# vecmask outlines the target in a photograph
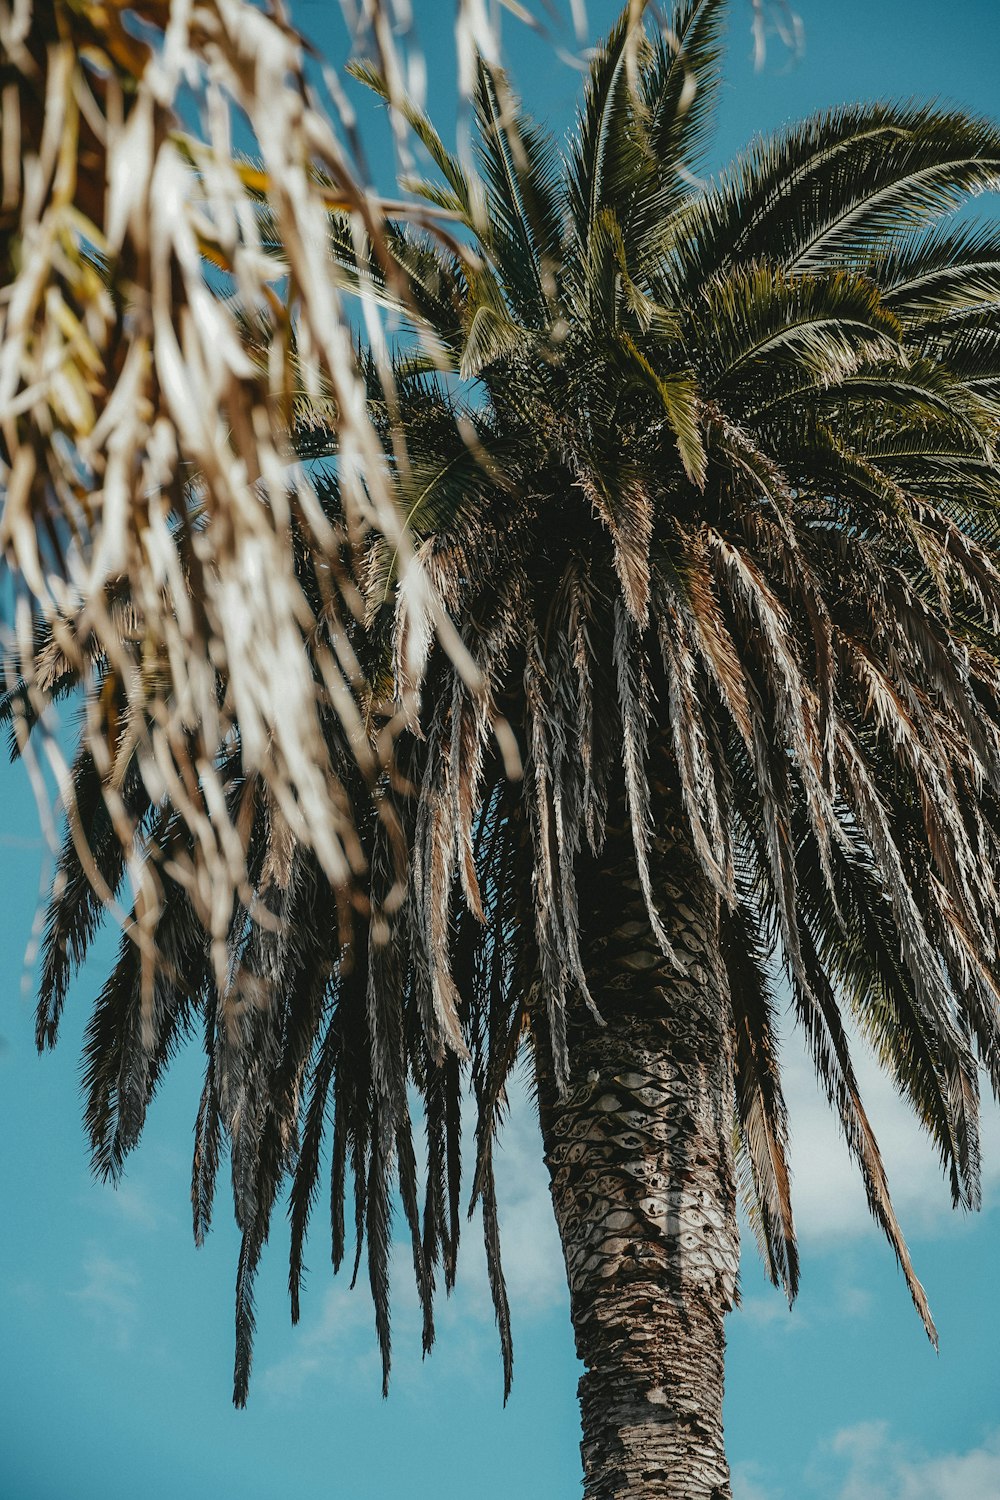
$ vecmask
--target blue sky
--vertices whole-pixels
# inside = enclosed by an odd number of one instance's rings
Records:
[[[289,1493],[332,1500],[457,1500],[473,1492],[484,1500],[570,1500],[580,1492],[575,1364],[560,1260],[531,1111],[519,1100],[501,1159],[501,1202],[517,1344],[514,1393],[506,1409],[476,1224],[469,1226],[457,1295],[440,1309],[438,1349],[423,1363],[405,1258],[396,1281],[394,1378],[388,1403],[381,1401],[369,1297],[330,1277],[320,1216],[311,1246],[312,1271],[299,1329],[288,1326],[283,1223],[277,1222],[260,1281],[256,1371],[247,1412],[229,1406],[236,1239],[221,1192],[216,1229],[201,1252],[192,1247],[188,1205],[189,1150],[199,1087],[196,1050],[180,1058],[152,1111],[145,1140],[119,1193],[91,1180],[79,1118],[78,1057],[86,1011],[114,942],[107,938],[73,990],[58,1052],[38,1060],[21,975],[36,908],[42,847],[26,777],[0,766],[0,1142],[0,1193],[7,1213],[0,1262],[0,1500],[259,1500]],[[792,1035],[787,1046],[797,1210],[804,1258],[803,1292],[792,1314],[766,1283],[751,1244],[743,1261],[744,1308],[730,1320],[727,1422],[738,1500],[978,1500],[1000,1493],[1000,1304],[993,1289],[1000,1242],[1000,1124],[993,1110],[985,1130],[985,1212],[972,1219],[953,1214],[931,1150],[871,1068],[864,1066],[900,1212],[942,1336],[939,1356],[927,1344],[889,1251],[869,1223],[862,1193]],[[957,0],[949,8],[926,0],[798,0],[806,51],[794,67],[775,41],[762,74],[750,65],[749,0],[734,0],[718,160],[757,130],[860,95],[932,95],[999,115],[1000,27],[994,4]],[[560,130],[574,104],[577,76],[508,22],[518,88]],[[417,4],[432,73],[431,100],[450,97],[434,70],[448,67],[450,3]],[[333,47],[333,5],[302,3],[302,25]],[[592,33],[605,28],[616,7],[591,2]]]

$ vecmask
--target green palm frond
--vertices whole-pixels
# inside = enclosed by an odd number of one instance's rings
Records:
[[[994,303],[1000,298],[1000,236],[995,225],[987,221],[955,225],[946,222],[935,226],[928,232],[914,234],[892,244],[864,267],[883,290],[883,301],[909,324]]]
[[[762,258],[794,272],[849,266],[860,255],[870,256],[882,237],[924,227],[961,204],[968,194],[993,188],[1000,176],[1000,131],[989,122],[909,104],[877,104],[836,109],[776,136],[758,141],[721,179],[716,190],[695,201],[671,238],[686,280],[705,277],[720,267]]]
[[[563,217],[559,192],[560,160],[552,142],[525,114],[504,73],[479,58],[475,103],[479,134],[479,156],[488,197],[494,258],[515,312],[537,327],[545,327],[555,302],[555,280],[562,257]]]
[[[688,196],[702,173],[706,149],[713,131],[721,78],[722,34],[725,26],[725,0],[686,0],[675,9],[667,26],[655,30],[649,64],[642,70],[641,95],[643,110],[640,121],[663,198],[662,207],[668,209]]]
[[[654,171],[634,112],[634,87],[638,72],[650,57],[650,43],[639,21],[647,2],[627,4],[592,62],[588,76],[584,106],[578,121],[578,134],[571,148],[566,174],[567,195],[580,259],[586,261],[600,213],[607,208],[624,222],[638,183],[650,181]]]
[[[377,66],[367,60],[356,60],[347,64],[346,72],[402,113],[406,123],[414,133],[448,186],[448,195],[446,199],[441,191],[435,189],[431,201],[461,213],[468,227],[477,233],[484,230],[481,198],[477,196],[475,185],[458,158],[447,149],[431,119],[405,96],[401,96],[391,89]]]
[[[527,350],[538,337],[520,324],[511,313],[502,287],[492,271],[484,267],[471,279],[469,296],[467,301],[465,339],[458,370],[461,380],[471,380],[481,375],[489,366],[508,366],[513,357]]]
[[[789,368],[812,375],[818,384],[831,385],[857,370],[860,364],[882,359],[899,361],[902,329],[895,315],[883,307],[877,288],[867,279],[840,272],[817,276],[788,276],[767,262],[714,278],[704,290],[696,310],[693,334],[699,351],[699,362],[709,374],[708,393],[724,398],[746,382],[766,393],[773,372]]]

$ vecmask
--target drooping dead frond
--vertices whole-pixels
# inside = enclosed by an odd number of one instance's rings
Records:
[[[374,273],[407,305],[406,274],[387,252],[385,210],[364,180],[350,109],[335,80],[328,108],[305,73],[307,46],[278,9],[222,0],[191,12],[166,0],[85,10],[58,1],[4,2],[0,19],[5,64],[0,232],[0,485],[3,495],[0,548],[24,591],[8,670],[22,679],[34,715],[48,699],[47,674],[34,655],[33,621],[70,620],[74,639],[93,639],[115,676],[131,726],[128,749],[154,802],[168,794],[195,836],[185,881],[200,918],[221,945],[232,897],[245,879],[245,847],[226,822],[215,760],[238,724],[245,766],[262,776],[297,842],[313,849],[331,882],[346,889],[359,872],[359,850],[344,797],[329,795],[334,776],[322,730],[319,695],[335,703],[361,768],[374,762],[356,707],[357,671],[339,638],[358,601],[343,563],[344,546],[374,528],[388,539],[404,572],[408,549],[356,363],[328,216],[336,209],[369,246]],[[356,46],[371,46],[395,102],[416,79],[419,48],[401,32],[402,11],[389,1],[368,6]],[[327,446],[336,445],[343,511],[342,528],[332,526],[294,449],[294,421],[307,406],[326,412]],[[464,93],[471,94],[478,55],[495,56],[499,42],[482,7],[462,1],[456,31]],[[125,578],[136,624],[127,641],[113,626],[110,600]],[[91,750],[100,779],[114,774],[100,747],[105,724],[91,722]],[[237,115],[253,137],[253,164],[231,150]],[[112,810],[115,834],[127,849],[136,827],[121,803]],[[321,621],[300,574],[305,564],[321,582]],[[180,91],[199,108],[194,135],[181,122]],[[77,650],[67,667],[82,679],[88,660]]]

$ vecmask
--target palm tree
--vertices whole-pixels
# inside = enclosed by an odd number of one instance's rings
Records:
[[[1000,230],[941,218],[1000,179],[1000,130],[960,114],[891,103],[835,110],[754,146],[715,183],[698,182],[717,89],[722,0],[681,0],[668,27],[650,35],[630,5],[592,62],[577,138],[564,157],[525,113],[497,68],[478,65],[479,181],[472,178],[415,108],[404,108],[438,175],[410,185],[465,223],[469,245],[452,250],[398,223],[382,230],[406,282],[414,337],[397,348],[388,396],[372,362],[369,409],[419,564],[400,575],[393,546],[376,536],[344,550],[339,563],[368,606],[349,643],[367,680],[358,705],[374,738],[394,715],[406,724],[359,835],[369,873],[367,898],[347,917],[313,850],[298,840],[233,735],[219,771],[231,824],[245,841],[247,880],[228,922],[226,985],[178,873],[189,829],[126,768],[121,785],[161,895],[152,986],[129,936],[96,1004],[86,1043],[87,1116],[98,1169],[117,1175],[161,1074],[186,1030],[203,1026],[207,1053],[192,1184],[196,1237],[206,1231],[223,1140],[229,1142],[242,1249],[237,1286],[236,1401],[246,1400],[253,1326],[253,1280],[280,1187],[290,1179],[292,1318],[298,1317],[304,1243],[330,1114],[333,1265],[346,1256],[345,1198],[353,1182],[356,1272],[366,1245],[386,1375],[390,1340],[387,1275],[394,1181],[409,1229],[429,1348],[436,1275],[452,1285],[459,1234],[461,1090],[469,1077],[479,1106],[472,1200],[480,1203],[508,1385],[512,1361],[491,1158],[512,1066],[529,1049],[580,1358],[585,1496],[724,1500],[730,1493],[722,1430],[724,1320],[736,1297],[740,1192],[771,1280],[794,1298],[798,1275],[775,1010],[782,985],[928,1334],[934,1325],[900,1230],[851,1061],[851,1029],[864,1035],[934,1141],[955,1203],[977,1204],[979,1068],[1000,1094],[997,867],[1000,844],[1000,575],[997,570]],[[126,873],[99,799],[100,772],[85,746],[75,766],[77,818],[57,875],[44,952],[38,1042],[53,1042],[72,964],[86,951],[101,912],[79,850],[81,828],[104,884],[117,891]],[[393,303],[400,284],[335,220],[330,234],[343,272]],[[410,1101],[425,1114],[428,1157],[421,1198]],[[336,456],[318,490],[331,517],[342,511]],[[434,638],[433,618],[449,621],[464,649],[449,653]],[[120,690],[97,653],[89,693]],[[316,613],[331,649],[347,649],[339,627]],[[336,766],[342,750],[332,706],[324,717]]]

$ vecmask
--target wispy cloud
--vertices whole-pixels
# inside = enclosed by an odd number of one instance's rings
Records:
[[[817,1446],[804,1474],[786,1489],[777,1484],[769,1466],[752,1460],[734,1464],[732,1476],[733,1500],[783,1500],[792,1493],[800,1500],[990,1500],[1000,1494],[1000,1428],[987,1435],[981,1443],[966,1450],[930,1453],[916,1444],[904,1442],[885,1420],[871,1420],[843,1428]]]
[[[785,1296],[769,1285],[760,1294],[744,1295],[735,1317],[759,1330],[767,1330],[790,1336],[797,1335],[815,1323],[842,1326],[845,1322],[863,1320],[871,1316],[877,1304],[870,1289],[839,1278],[843,1267],[838,1267],[836,1272],[832,1275],[824,1298],[812,1297],[808,1316],[799,1304],[790,1309]],[[745,1267],[745,1279],[758,1284],[763,1278],[763,1274],[754,1278],[752,1267]],[[748,1238],[743,1247],[745,1256],[749,1258],[756,1253],[754,1244]]]
[[[569,1313],[564,1266],[553,1216],[536,1114],[521,1080],[511,1088],[510,1113],[495,1156],[504,1266],[516,1331],[530,1320]],[[793,1034],[785,1044],[787,1089],[792,1127],[793,1194],[800,1237],[805,1249],[834,1248],[875,1233],[858,1173],[841,1140],[835,1118],[819,1091],[799,1037]],[[294,1396],[313,1379],[378,1378],[371,1300],[364,1284],[352,1293],[344,1282],[325,1291],[311,1321],[308,1301],[290,1353],[261,1372],[260,1385],[276,1396]],[[887,1079],[858,1042],[856,1065],[868,1107],[878,1130],[904,1228],[911,1233],[958,1228],[932,1148]],[[462,1360],[491,1374],[496,1360],[496,1336],[479,1217],[464,1226],[456,1292],[451,1299],[438,1299],[439,1358]],[[394,1385],[408,1383],[420,1360],[420,1319],[404,1227],[398,1222],[393,1274]],[[768,1330],[797,1333],[805,1326],[800,1309],[791,1317],[780,1295],[768,1291],[746,1297],[741,1316]],[[814,1310],[814,1316],[839,1320],[869,1317],[873,1299],[866,1289],[847,1283],[832,1290],[826,1310]],[[1000,1114],[989,1112],[983,1155],[992,1172],[984,1184],[987,1204],[1000,1196]],[[465,1111],[467,1162],[473,1153],[474,1114],[471,1104]],[[749,1263],[756,1253],[748,1235],[745,1252]],[[754,1288],[753,1267],[748,1263],[746,1282]]]
[[[40,837],[31,837],[0,831],[0,847],[12,848],[19,850],[39,850],[45,848],[45,840]]]
[[[550,1197],[547,1171],[543,1162],[541,1134],[535,1109],[520,1078],[515,1079],[510,1089],[509,1116],[499,1137],[495,1158],[503,1263],[508,1291],[517,1314],[523,1317],[543,1315],[568,1305],[564,1263]],[[466,1228],[467,1271],[474,1276],[483,1305],[492,1321],[484,1252],[481,1241],[481,1222],[478,1218]],[[473,1149],[471,1118],[466,1138],[469,1151]]]
[[[295,1400],[314,1378],[329,1382],[362,1383],[373,1389],[379,1377],[380,1363],[375,1340],[372,1302],[366,1286],[360,1285],[352,1291],[346,1277],[339,1277],[324,1293],[318,1315],[310,1321],[304,1317],[303,1324],[293,1335],[293,1346],[288,1354],[266,1366],[260,1374],[260,1387],[263,1393],[281,1400]]]
[[[129,1263],[112,1257],[92,1245],[85,1256],[82,1269],[84,1278],[82,1286],[66,1294],[77,1302],[103,1335],[116,1349],[125,1350],[131,1345],[137,1325],[140,1307],[139,1294],[141,1283],[139,1275]]]
[[[126,1179],[116,1185],[106,1184],[100,1200],[105,1208],[116,1218],[133,1228],[148,1232],[152,1232],[161,1227],[165,1220],[172,1216],[155,1200],[147,1187]]]
[[[990,1435],[981,1445],[960,1453],[928,1454],[896,1439],[885,1421],[871,1421],[843,1429],[826,1445],[825,1460],[829,1467],[844,1466],[831,1487],[821,1492],[835,1500],[982,1500],[1000,1494],[1000,1429]]]
[[[568,1298],[561,1248],[555,1227],[537,1117],[520,1081],[511,1087],[509,1117],[495,1156],[504,1269],[517,1337],[518,1327],[556,1311],[568,1315]],[[309,1298],[304,1304],[302,1325],[293,1334],[289,1353],[265,1367],[260,1373],[260,1388],[279,1400],[294,1399],[312,1381],[361,1381],[377,1385],[380,1363],[375,1340],[372,1302],[362,1273],[353,1292],[343,1275],[325,1289],[317,1310],[310,1315]],[[456,1290],[450,1298],[438,1295],[435,1311],[438,1341],[435,1358],[459,1367],[468,1378],[498,1379],[499,1353],[482,1239],[480,1214],[463,1225]],[[392,1264],[393,1385],[397,1390],[411,1385],[421,1362],[421,1314],[414,1284],[410,1245],[402,1222],[397,1218]],[[465,1109],[466,1161],[471,1163],[474,1146],[474,1109]]]
[[[787,1037],[783,1049],[783,1068],[790,1115],[793,1200],[799,1237],[804,1245],[827,1245],[879,1233],[872,1224],[858,1170],[849,1156],[834,1115],[818,1087],[798,1032]],[[897,1212],[906,1234],[954,1232],[962,1222],[952,1209],[949,1189],[943,1179],[935,1148],[861,1039],[855,1039],[853,1049],[857,1075],[867,1109],[881,1147]],[[983,1101],[983,1196],[986,1209],[1000,1202],[1000,1112],[991,1101]]]
[[[753,1461],[733,1465],[731,1478],[732,1482],[733,1500],[779,1500],[772,1486],[766,1483],[763,1471],[760,1465]]]
[[[798,1309],[792,1310],[783,1295],[770,1289],[762,1295],[743,1296],[738,1314],[739,1318],[758,1328],[775,1328],[792,1333],[797,1333],[807,1326],[807,1319]]]

